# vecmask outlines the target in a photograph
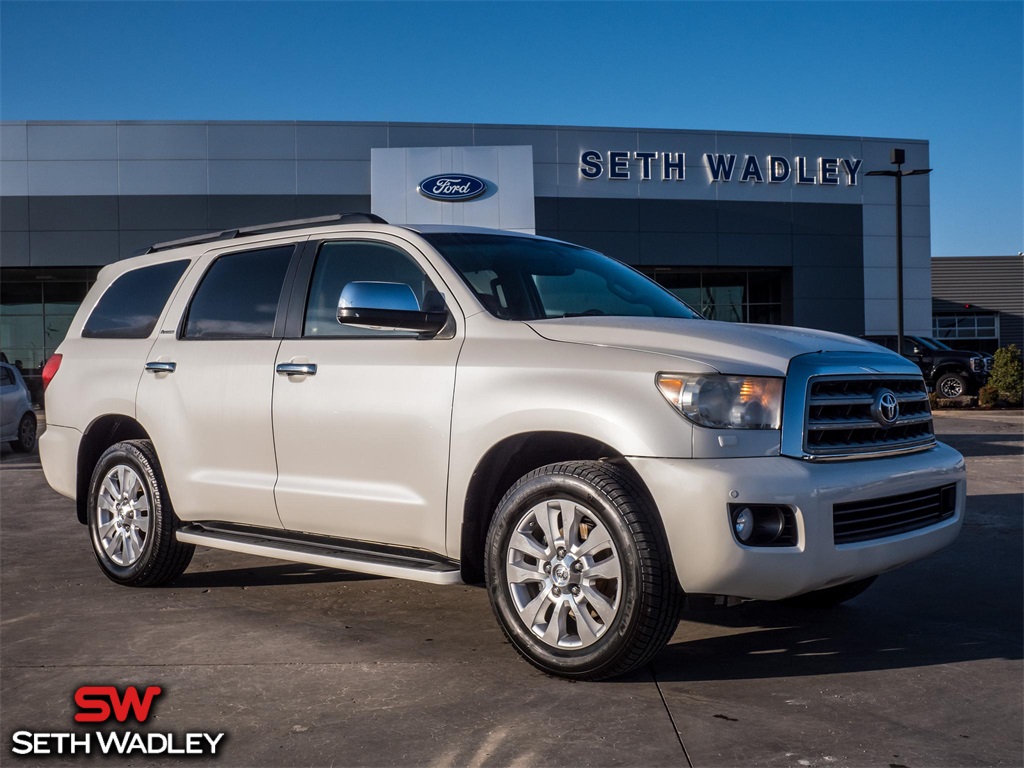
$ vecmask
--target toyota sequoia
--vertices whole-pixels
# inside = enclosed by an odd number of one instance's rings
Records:
[[[43,469],[52,488],[74,500],[102,573],[119,584],[138,587],[162,585],[183,574],[197,546],[438,584],[484,583],[498,622],[518,653],[547,673],[586,680],[615,676],[646,662],[666,644],[677,626],[684,595],[714,595],[829,606],[854,598],[881,574],[935,552],[956,539],[965,508],[965,466],[959,453],[935,439],[925,382],[916,364],[865,340],[800,328],[706,321],[668,291],[626,265],[582,247],[537,236],[455,226],[392,226],[372,214],[344,215],[233,230],[159,245],[103,269],[44,373],[48,426],[40,440]]]

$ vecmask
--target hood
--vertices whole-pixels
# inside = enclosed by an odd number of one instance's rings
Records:
[[[699,369],[710,365],[720,373],[754,375],[785,375],[791,359],[800,355],[819,352],[835,352],[880,354],[902,360],[898,356],[871,342],[833,333],[793,327],[742,324],[678,318],[614,317],[580,317],[533,321],[526,323],[539,335],[551,341],[585,344],[653,353],[695,363]],[[674,366],[685,369],[685,364],[665,362],[666,368]]]

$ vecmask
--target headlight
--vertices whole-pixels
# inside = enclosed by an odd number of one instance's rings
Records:
[[[982,357],[978,356],[974,356],[970,358],[969,364],[972,371],[979,372],[984,370],[984,361]]]
[[[715,374],[690,374],[664,373],[657,376],[657,385],[663,396],[689,420],[702,426],[713,428],[752,429],[779,429],[781,421],[783,378],[730,376]]]

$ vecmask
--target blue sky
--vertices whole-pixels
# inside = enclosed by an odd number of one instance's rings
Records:
[[[931,143],[932,250],[934,255],[994,255],[1024,251],[1024,106],[1024,2],[610,3],[389,3],[0,2],[0,120],[199,119],[363,120],[554,124],[807,133],[928,139]]]

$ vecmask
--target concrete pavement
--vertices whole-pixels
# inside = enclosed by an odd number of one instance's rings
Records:
[[[10,753],[14,730],[74,731],[72,692],[84,683],[164,687],[146,730],[227,732],[217,763],[223,765],[878,766],[882,768],[1022,764],[1024,559],[1022,551],[1022,417],[1020,413],[939,412],[935,419],[940,436],[966,454],[969,465],[968,518],[957,543],[931,558],[882,577],[865,595],[834,611],[810,613],[759,602],[686,612],[670,645],[651,665],[624,679],[601,683],[573,683],[546,677],[518,659],[495,624],[482,588],[442,587],[372,578],[200,549],[187,573],[168,589],[133,590],[115,586],[100,574],[70,502],[49,490],[36,463],[3,451],[0,464],[0,764],[29,764]],[[70,760],[52,756],[37,763],[56,766]],[[138,756],[126,764],[151,764]]]

